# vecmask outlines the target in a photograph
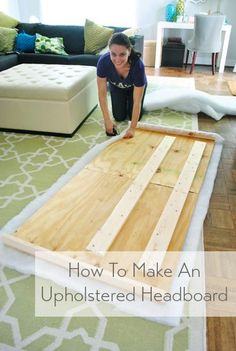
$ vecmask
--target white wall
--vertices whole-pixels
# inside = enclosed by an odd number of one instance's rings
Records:
[[[40,5],[38,0],[18,0],[19,5],[20,17],[21,22],[29,22],[31,16],[33,16],[39,19],[40,19]]]
[[[156,34],[157,22],[165,19],[165,9],[167,4],[171,3],[175,3],[178,1],[166,0],[136,0],[137,8],[137,25],[140,29],[141,33],[144,34],[145,39],[156,39]],[[226,65],[233,66],[236,62],[236,46],[232,43],[236,42],[236,0],[221,0],[221,12],[225,14],[229,24],[232,24],[232,28],[228,52],[227,56]],[[217,0],[208,0],[204,3],[196,5],[190,2],[190,0],[186,0],[186,15],[193,15],[199,12],[204,12],[208,13],[208,11],[213,12],[217,10]],[[175,31],[166,31],[165,35],[176,36],[181,36],[184,42],[191,34],[186,31]],[[205,57],[203,56],[199,58],[199,63],[205,63],[206,61]]]
[[[225,14],[227,19],[228,23],[232,25],[232,27],[230,39],[229,48],[227,56],[227,60],[226,63],[231,66],[234,66],[236,63],[236,48],[235,44],[236,40],[236,1],[234,0],[222,0],[222,3],[221,12]]]
[[[20,18],[19,6],[18,5],[18,0],[10,0],[12,1],[6,0],[0,0],[0,11],[7,13],[16,18]]]

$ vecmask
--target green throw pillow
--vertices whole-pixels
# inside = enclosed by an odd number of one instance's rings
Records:
[[[69,55],[65,52],[64,48],[64,45],[63,38],[58,37],[50,38],[41,35],[37,33],[36,34],[35,49],[35,53],[50,53],[62,55]]]
[[[10,52],[14,50],[17,31],[16,29],[10,28],[0,27],[0,52],[6,52],[4,53]]]
[[[16,27],[19,22],[18,20],[0,11],[0,27],[3,27],[12,28]]]
[[[114,31],[113,29],[101,26],[87,19],[86,20],[84,30],[84,34],[85,46],[84,51],[85,53],[94,54],[98,53],[99,51],[107,45],[108,41],[112,35]]]

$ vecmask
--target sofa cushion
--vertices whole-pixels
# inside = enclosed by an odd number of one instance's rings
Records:
[[[35,33],[38,32],[38,27],[39,23],[19,23],[16,28],[18,29],[19,33],[24,32],[31,35],[37,34]]]
[[[38,53],[51,53],[61,55],[69,55],[65,52],[64,47],[63,38],[59,37],[48,38],[48,37],[40,35],[41,34],[36,33],[35,48],[35,52]]]
[[[49,54],[33,53],[19,53],[18,56],[19,63],[27,63],[46,64],[68,64],[68,56],[62,55]]]
[[[19,33],[16,38],[16,51],[21,52],[34,52],[35,46],[36,35],[30,35],[24,32],[20,33]]]
[[[3,27],[12,28],[16,27],[19,22],[18,20],[0,11],[0,27]]]
[[[82,54],[84,51],[84,27],[82,26],[66,25],[51,25],[39,24],[37,27],[37,33],[38,33],[45,36],[52,37],[63,37],[64,41],[65,51],[69,54]]]
[[[95,66],[96,68],[98,60],[100,56],[99,55],[87,54],[82,54],[84,55],[79,55],[78,59],[78,63],[77,64],[82,65]]]
[[[85,45],[84,52],[86,53],[95,54],[97,53],[103,48],[107,45],[108,41],[112,35],[114,31],[113,29],[106,27],[101,26],[87,19],[86,20],[84,30]]]
[[[19,53],[18,56],[18,61],[20,64],[23,63],[31,63],[52,64],[81,65],[96,66],[98,61],[99,57],[98,55],[85,54],[73,55],[66,55],[68,56],[60,55],[48,54],[26,53]]]
[[[0,51],[3,52],[10,52],[14,50],[15,45],[15,41],[17,33],[17,30],[12,28],[10,28],[0,27]]]
[[[18,57],[16,53],[12,54],[0,54],[0,71],[2,71],[14,66],[18,64]]]

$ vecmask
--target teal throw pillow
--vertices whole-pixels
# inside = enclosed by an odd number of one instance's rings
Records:
[[[34,52],[35,46],[36,35],[30,35],[26,33],[24,31],[20,33],[19,33],[16,38],[16,51],[21,52]]]
[[[41,34],[36,33],[35,48],[35,53],[50,53],[62,55],[69,55],[65,52],[64,47],[64,45],[63,38],[56,37],[52,38],[49,38],[45,36],[39,35]]]
[[[9,52],[14,51],[15,47],[15,41],[17,33],[17,30],[12,28],[10,28],[0,27],[0,52],[5,52],[5,53]]]

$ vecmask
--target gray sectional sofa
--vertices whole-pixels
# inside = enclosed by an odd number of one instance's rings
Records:
[[[84,53],[84,26],[70,25],[48,25],[40,23],[21,23],[16,27],[19,33],[23,31],[28,34],[33,35],[37,33],[50,38],[55,37],[63,37],[64,41],[65,50],[68,54],[67,56],[63,55],[39,53],[33,53],[15,52],[4,54],[0,54],[0,71],[1,71],[21,63],[62,64],[81,65],[96,66],[99,58],[99,55]],[[143,36],[133,36],[135,49],[142,52],[143,50]],[[109,27],[114,29],[114,32],[119,32],[124,30],[127,28],[115,27]]]

